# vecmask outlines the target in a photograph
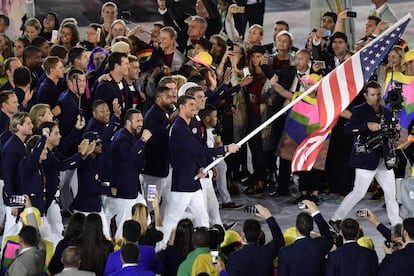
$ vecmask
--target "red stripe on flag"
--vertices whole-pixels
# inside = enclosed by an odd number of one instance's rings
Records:
[[[350,102],[354,99],[359,91],[357,91],[356,81],[355,76],[355,74],[362,74],[359,72],[354,72],[353,64],[352,61],[352,57],[349,61],[349,63],[344,64],[344,67],[347,78],[348,94],[349,94]]]

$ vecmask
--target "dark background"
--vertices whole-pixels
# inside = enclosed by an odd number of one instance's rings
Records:
[[[102,3],[107,2],[103,0],[57,0],[53,1],[47,0],[36,0],[36,14],[39,19],[47,12],[50,11],[56,12],[61,20],[66,17],[74,17],[77,19],[80,26],[85,26],[92,22],[100,22],[100,10]],[[158,21],[162,20],[157,11],[157,7],[156,0],[113,0],[118,6],[120,16],[120,11],[127,10],[131,12],[131,20],[138,22],[145,22]],[[273,11],[304,10],[309,9],[310,0],[293,0],[289,1],[275,0],[266,0],[266,11]],[[353,6],[364,5],[368,5],[372,2],[369,0],[353,0]],[[413,0],[401,0],[397,1],[393,0],[389,0],[389,4],[400,2],[407,2]],[[196,0],[180,0],[192,2]]]

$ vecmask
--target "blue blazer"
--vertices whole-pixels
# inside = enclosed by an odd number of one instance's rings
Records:
[[[255,244],[249,244],[244,246],[239,250],[232,253],[229,257],[227,265],[229,275],[246,275],[244,276],[259,275],[263,276],[270,275],[274,275],[274,271],[273,260],[278,256],[279,250],[285,244],[282,232],[274,217],[270,217],[265,221],[267,222],[272,234],[272,240],[267,244],[263,246],[259,246]]]
[[[375,112],[371,106],[364,102],[363,104],[356,106],[352,109],[352,114],[345,128],[345,133],[350,135],[354,133],[354,141],[356,141],[357,135],[362,134],[362,135],[371,133],[372,132],[368,129],[367,122],[373,122],[380,123],[380,118],[378,118]],[[381,158],[386,157],[389,151],[388,142],[388,138],[384,138],[384,144],[382,148],[373,151],[369,153],[357,153],[354,146],[352,150],[350,161],[350,166],[354,168],[358,168],[363,169],[372,170],[376,169],[378,165]],[[382,112],[385,118],[386,122],[391,120],[392,115],[391,111],[390,111],[383,106],[381,106]]]
[[[357,242],[353,242],[349,243],[346,243],[341,247],[334,251],[329,253],[327,263],[325,276],[346,276],[350,275],[355,276],[373,276],[377,275],[378,267],[378,259],[377,255],[375,251],[358,245]]]
[[[18,169],[19,179],[18,184],[16,189],[17,195],[21,195],[25,194],[29,195],[32,205],[39,210],[41,214],[45,214],[46,208],[43,191],[45,183],[43,181],[45,180],[44,171],[41,163],[39,163],[39,159],[44,147],[46,140],[46,136],[42,136],[40,141],[35,145],[31,154],[25,157],[19,162]]]
[[[145,142],[135,136],[126,129],[122,128],[116,133],[111,146],[112,169],[111,186],[117,188],[117,198],[135,199],[141,191],[141,185],[139,179],[139,175],[142,171],[144,166],[144,154]]]
[[[388,276],[399,275],[404,276],[409,275],[413,275],[414,267],[413,257],[414,255],[414,243],[409,243],[403,249],[395,251],[392,255],[386,255],[382,262],[380,266],[378,276]]]
[[[89,156],[84,160],[79,163],[77,171],[78,179],[78,185],[79,189],[77,194],[72,204],[72,208],[84,212],[100,212],[102,208],[101,197],[102,194],[106,195],[110,195],[111,191],[110,187],[106,186],[102,186],[100,181],[97,163],[97,160],[92,157],[93,156]]]
[[[201,145],[191,132],[189,127],[183,118],[177,117],[170,131],[169,138],[169,148],[171,159],[172,169],[173,167],[172,176],[172,184],[171,191],[188,192],[194,192],[200,189],[201,187],[199,180],[194,180],[194,176],[197,175],[199,169],[202,167],[199,163],[199,159],[224,155],[225,152],[223,147],[213,148],[209,148],[206,146]]]
[[[139,250],[140,252],[140,256],[138,262],[138,269],[143,270],[150,271],[154,273],[161,274],[163,271],[163,266],[161,262],[156,255],[154,247],[150,246],[138,245]],[[122,270],[121,249],[111,253],[108,257],[103,275],[106,276],[110,275],[114,273]]]
[[[102,153],[97,156],[98,164],[100,175],[101,180],[106,182],[111,180],[112,167],[111,158],[111,144],[113,140],[115,133],[119,129],[121,122],[120,118],[119,118],[114,115],[112,115],[111,119],[108,125],[97,121],[93,118],[90,119],[88,123],[84,132],[85,133],[89,131],[97,131],[102,141]]]
[[[130,267],[126,267],[119,271],[113,273],[109,275],[114,276],[156,276],[154,275],[156,274],[151,271],[140,269],[139,267],[135,266],[128,266]]]
[[[280,249],[279,257],[278,276],[295,275],[318,276],[323,275],[325,268],[325,257],[333,245],[333,238],[328,225],[320,213],[314,216],[314,220],[318,226],[321,236],[318,238],[313,238],[307,237],[296,240],[293,244]]]
[[[19,162],[27,155],[24,144],[16,135],[12,135],[3,146],[1,156],[2,154],[2,176],[4,181],[3,196],[4,204],[9,207],[9,195],[16,195],[18,190],[17,190],[19,178],[18,169]]]
[[[126,110],[132,107],[132,93],[128,93],[128,89],[126,89],[127,85],[123,79],[118,85],[113,79],[110,81],[102,81],[97,84],[93,91],[94,97],[94,101],[100,99],[106,102],[112,114],[113,114],[113,109],[112,102],[116,97],[119,103],[123,110]],[[119,86],[122,82],[123,90],[119,89]]]
[[[170,160],[168,146],[168,134],[171,124],[171,123],[168,117],[168,113],[161,109],[157,104],[153,104],[146,114],[145,113],[144,124],[145,128],[151,131],[152,135],[151,139],[147,143],[145,149],[145,166],[144,173],[150,175],[160,177],[167,177],[169,173],[169,166]]]

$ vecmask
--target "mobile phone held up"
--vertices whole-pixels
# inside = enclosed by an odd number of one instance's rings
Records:
[[[149,201],[153,201],[155,200],[156,192],[156,187],[157,189],[156,185],[148,185],[147,196],[147,200]]]
[[[352,18],[356,18],[357,16],[357,12],[352,11],[348,11],[346,15],[348,16],[346,17]]]
[[[356,216],[359,217],[367,217],[368,215],[368,210],[366,209],[360,209],[356,211]]]

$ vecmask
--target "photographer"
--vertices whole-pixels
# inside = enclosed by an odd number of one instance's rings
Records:
[[[350,166],[355,168],[355,181],[353,190],[346,196],[330,221],[331,226],[338,232],[341,219],[345,217],[349,212],[365,195],[374,177],[375,177],[384,191],[388,218],[393,226],[401,222],[398,205],[395,199],[395,179],[393,170],[387,164],[386,159],[390,152],[389,143],[389,136],[386,131],[381,130],[384,126],[388,126],[391,121],[392,115],[391,111],[379,104],[382,100],[381,93],[381,87],[376,81],[371,81],[366,84],[364,95],[366,102],[353,108],[351,116],[345,128],[345,132],[349,134],[354,133],[354,145],[357,145],[352,150],[350,162]],[[368,146],[363,146],[359,145],[360,137],[366,136],[370,136],[374,137],[378,135],[376,143],[372,143]],[[400,125],[396,124],[394,128],[398,129]]]

